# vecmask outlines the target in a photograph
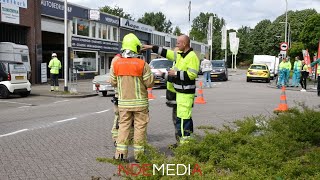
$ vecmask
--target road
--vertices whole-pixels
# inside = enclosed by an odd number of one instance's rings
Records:
[[[58,98],[38,96],[32,96],[25,98],[0,99],[0,179],[90,179],[91,176],[108,178],[118,171],[112,164],[100,163],[94,160],[98,157],[112,157],[115,151],[110,132],[113,121],[113,106],[110,101],[112,96],[105,97],[99,96],[87,98]],[[215,82],[212,89],[203,89],[206,104],[195,104],[193,114],[195,133],[202,134],[202,130],[196,128],[200,126],[213,126],[220,127],[224,124],[229,124],[237,119],[241,119],[246,116],[257,115],[271,115],[274,108],[279,105],[281,90],[267,87],[266,83],[253,82],[247,83],[245,79],[245,71],[240,70],[230,73],[229,82]],[[151,119],[148,129],[148,141],[162,152],[167,152],[167,145],[174,143],[174,130],[171,120],[171,109],[165,106],[165,89],[154,89],[153,93],[157,98],[150,101],[150,113]],[[315,92],[286,91],[289,107],[295,106],[295,102],[304,102],[310,106],[319,106],[319,100]]]

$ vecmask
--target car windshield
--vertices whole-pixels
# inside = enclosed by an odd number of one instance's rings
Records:
[[[151,61],[150,64],[149,64],[151,68],[156,69],[162,69],[171,68],[173,66],[173,62],[168,60],[154,60],[156,61]]]
[[[218,61],[214,61],[213,59],[212,64],[213,67],[222,68],[224,67],[224,62]]]
[[[266,66],[262,65],[251,65],[250,69],[261,70],[266,70]]]

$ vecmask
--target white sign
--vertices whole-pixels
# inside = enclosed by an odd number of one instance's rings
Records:
[[[282,42],[280,45],[280,50],[285,51],[288,49],[288,44],[286,42]]]
[[[3,4],[10,4],[14,6],[23,8],[27,8],[27,1],[29,0],[0,0],[0,3]]]
[[[47,82],[47,63],[41,63],[41,83],[43,83]]]
[[[240,41],[238,37],[236,37],[235,47],[235,51],[234,54],[237,55],[238,54],[239,46],[239,41]]]
[[[19,7],[9,4],[1,4],[1,21],[10,23],[19,24],[20,24]]]
[[[229,35],[230,47],[230,51],[234,54],[235,54],[236,48],[236,40],[237,42],[236,37],[236,32],[230,32]]]
[[[207,35],[208,45],[210,45],[211,47],[212,43],[212,36],[213,30],[212,32],[213,20],[213,16],[210,16],[209,19],[207,31]]]
[[[93,9],[89,10],[89,19],[92,20],[99,21],[100,19],[100,11],[98,10]]]
[[[152,33],[153,32],[155,28],[151,26],[140,23],[130,20],[122,18],[120,18],[120,26],[123,27],[124,27],[137,30],[149,33]]]
[[[221,49],[224,50],[226,49],[227,45],[226,46],[227,42],[227,31],[226,26],[223,26],[221,32],[221,38],[222,36],[221,43]]]
[[[204,55],[205,55],[205,46],[203,45],[201,45],[201,54]]]

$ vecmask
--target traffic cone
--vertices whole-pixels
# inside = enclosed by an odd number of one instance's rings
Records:
[[[195,104],[206,104],[206,101],[204,100],[203,93],[202,85],[202,81],[200,81],[199,84],[200,88],[198,90],[198,95],[195,101]]]
[[[280,103],[278,107],[273,110],[276,111],[281,111],[283,112],[288,110],[288,107],[286,97],[285,90],[285,86],[282,86],[282,90],[280,98]]]
[[[152,93],[152,88],[148,88],[147,91],[148,89],[148,99],[155,99],[156,98]]]

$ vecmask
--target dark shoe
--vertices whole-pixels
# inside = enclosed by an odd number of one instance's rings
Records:
[[[141,162],[137,159],[134,159],[134,162],[138,164]]]
[[[120,154],[118,158],[115,158],[115,156],[112,158],[115,160],[126,163],[130,163],[129,162],[126,158],[125,159],[123,154],[122,154]]]

